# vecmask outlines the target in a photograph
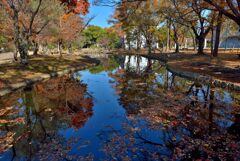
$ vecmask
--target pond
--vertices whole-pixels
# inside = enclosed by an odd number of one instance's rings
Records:
[[[191,81],[177,76],[168,71],[163,63],[158,61],[136,56],[109,56],[109,58],[102,58],[100,65],[92,68],[36,84],[26,89],[19,90],[0,99],[0,153],[0,160],[88,160],[195,160],[199,159],[208,160],[240,160],[240,94],[220,89],[215,89],[206,84]]]

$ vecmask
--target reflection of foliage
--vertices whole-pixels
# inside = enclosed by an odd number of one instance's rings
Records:
[[[140,128],[136,127],[136,123],[134,120],[135,124],[135,127],[133,127],[129,124],[128,120],[126,124],[125,122],[123,125],[124,130],[120,131],[116,130],[111,127],[110,127],[104,131],[101,132],[99,136],[104,142],[104,144],[101,150],[105,153],[107,161],[108,160],[124,160],[128,161],[133,160],[160,160],[164,158],[166,154],[160,152],[165,148],[160,144],[155,144],[152,142],[143,137],[140,133],[141,133]]]
[[[117,80],[116,88],[117,92],[121,97],[120,100],[121,102],[124,106],[127,111],[128,114],[135,114],[139,112],[139,108],[143,106],[143,101],[145,106],[146,105],[154,100],[154,93],[152,93],[154,87],[153,85],[154,81],[156,78],[155,74],[152,71],[152,61],[148,61],[147,66],[143,69],[140,68],[140,64],[139,64],[141,60],[137,58],[136,63],[138,64],[135,66],[131,66],[130,63],[126,63],[125,70],[121,69],[118,69],[115,74],[110,74],[110,76]]]
[[[93,156],[91,155],[83,156],[69,155],[69,152],[70,154],[72,148],[71,147],[75,145],[75,143],[79,141],[81,139],[78,137],[76,137],[68,139],[67,141],[62,137],[56,135],[52,135],[52,138],[47,139],[45,142],[40,145],[40,151],[38,151],[36,155],[42,160],[81,160],[88,161],[93,160]],[[78,148],[80,151],[81,145]]]
[[[55,102],[56,101],[58,107],[61,112],[69,114],[71,117],[71,125],[74,127],[78,128],[82,127],[87,120],[92,114],[92,108],[93,104],[92,99],[89,95],[86,94],[86,86],[85,84],[81,84],[77,81],[72,81],[72,79],[68,77],[64,77],[61,79],[53,79],[49,81],[47,85],[44,83],[36,85],[36,90],[38,94],[44,95],[44,97],[48,98],[50,102],[54,101]]]
[[[167,131],[175,127],[175,135],[172,146],[173,146],[174,153],[173,157],[176,159],[181,159],[185,160],[190,157],[192,159],[211,159],[218,158],[224,160],[227,158],[232,158],[233,160],[239,157],[239,155],[234,156],[239,153],[239,144],[232,144],[236,141],[233,138],[233,136],[226,133],[226,126],[222,126],[231,120],[225,120],[230,114],[228,110],[226,104],[220,103],[215,102],[213,106],[213,100],[203,103],[199,102],[196,97],[192,97],[192,100],[183,99],[185,96],[178,93],[166,93],[160,92],[157,100],[147,107],[141,108],[141,115],[149,121],[151,127],[158,130],[160,126],[162,131]],[[228,149],[225,149],[227,145]],[[233,145],[235,148],[231,148]],[[189,101],[191,103],[189,106]]]
[[[227,157],[231,160],[239,160],[239,120],[233,119],[233,115],[239,112],[239,102],[227,103],[224,101],[226,93],[203,85],[199,83],[194,83],[178,77],[166,71],[166,68],[155,61],[147,61],[141,64],[142,59],[136,59],[132,62],[127,59],[112,57],[109,60],[103,59],[102,65],[103,70],[116,69],[108,75],[116,81],[110,81],[116,89],[120,103],[123,105],[126,111],[127,118],[121,128],[108,126],[99,133],[101,150],[105,152],[106,160],[217,160],[226,160]],[[75,147],[79,151],[87,145],[80,138],[75,135],[65,138],[61,134],[73,127],[76,129],[81,128],[93,114],[93,103],[92,98],[87,92],[87,86],[69,76],[65,76],[35,85],[32,90],[23,92],[17,92],[0,101],[0,105],[4,107],[12,107],[0,111],[1,133],[0,137],[1,151],[11,151],[14,159],[25,158],[29,160],[36,160],[40,159],[45,160],[93,160],[93,156],[89,155],[82,157],[75,153]],[[25,124],[18,120],[20,124],[15,124],[16,120],[23,117]],[[236,101],[233,97],[232,101]]]
[[[12,117],[19,111],[16,110],[12,107],[7,107],[5,108],[0,110],[0,125],[3,126],[5,125],[3,124],[10,124],[11,126],[21,123],[19,124],[23,123],[24,123],[24,122],[23,118],[21,118],[17,117],[19,118]],[[10,117],[10,119],[6,119],[8,118]]]
[[[4,152],[5,151],[13,146],[14,138],[14,136],[15,134],[11,132],[7,132],[5,135],[0,137],[0,153]]]
[[[87,92],[87,86],[68,76],[60,78],[52,79],[46,82],[37,84],[29,91],[12,93],[6,100],[6,96],[0,100],[0,105],[15,107],[13,108],[6,108],[0,111],[1,116],[0,121],[2,123],[0,140],[1,146],[1,150],[5,150],[12,151],[12,158],[25,158],[29,160],[35,160],[47,158],[51,160],[56,160],[71,159],[72,156],[69,153],[73,144],[76,140],[73,142],[62,137],[58,132],[62,129],[69,127],[79,128],[83,126],[88,119],[93,113],[92,109],[93,105],[92,97]],[[14,126],[16,121],[19,126]],[[87,156],[87,158],[91,158],[91,156]],[[24,120],[25,124],[22,124]],[[37,151],[39,155],[36,155]]]
[[[5,151],[13,146],[14,140],[15,132],[10,132],[8,129],[8,127],[14,127],[19,124],[23,124],[24,123],[24,119],[22,117],[18,117],[16,114],[20,111],[14,109],[13,107],[7,107],[0,110],[0,127],[2,131],[1,130],[0,143],[0,153],[4,152]],[[6,132],[2,132],[6,129],[7,129]]]
[[[235,134],[239,129],[232,130],[232,128],[239,128],[239,122],[235,122],[233,121],[232,116],[237,113],[236,107],[240,107],[234,103],[228,104],[223,102],[225,93],[197,83],[191,84],[187,81],[179,78],[166,71],[164,68],[158,68],[156,64],[148,64],[143,70],[139,70],[138,64],[133,66],[130,62],[124,69],[120,69],[115,73],[110,75],[116,80],[116,89],[120,96],[120,100],[127,112],[128,116],[135,118],[140,117],[147,120],[148,125],[138,130],[150,128],[165,134],[159,134],[162,145],[165,145],[173,154],[169,157],[175,160],[195,160],[199,159],[206,160],[206,159],[213,160],[226,160],[227,158],[231,158],[231,160],[238,160],[240,156],[240,143],[235,139],[239,140],[239,136]],[[156,140],[151,141],[147,140],[143,137],[136,136],[137,132],[126,137],[115,136],[111,143],[120,142],[121,149],[125,149],[129,146],[121,147],[125,142],[130,143],[129,138],[140,139],[145,140],[145,143],[150,144],[159,144]],[[235,132],[230,133],[229,127],[232,122],[234,122],[230,129]],[[185,92],[186,92],[190,86],[187,98]],[[159,73],[156,77],[155,72]],[[133,127],[137,127],[136,123]]]

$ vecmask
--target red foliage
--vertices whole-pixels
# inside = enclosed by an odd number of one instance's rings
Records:
[[[93,103],[92,98],[87,98],[83,100],[80,100],[80,106],[86,108],[87,110],[91,110],[93,106]]]
[[[47,84],[45,83],[40,83],[36,85],[35,84],[35,89],[38,94],[50,100],[48,101],[50,102],[54,102],[58,107],[58,111],[62,114],[66,114],[65,116],[70,118],[71,122],[70,126],[75,128],[77,129],[83,127],[87,120],[93,115],[93,111],[92,108],[94,104],[92,98],[86,94],[87,88],[85,84],[82,84],[74,80],[67,76],[63,77],[49,80]]]

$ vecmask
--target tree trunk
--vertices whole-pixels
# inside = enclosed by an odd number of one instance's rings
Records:
[[[173,25],[174,37],[174,41],[176,46],[175,49],[175,53],[179,53],[179,44],[178,40],[179,42],[178,37],[177,30],[175,25]]]
[[[222,15],[223,17],[222,13],[219,13],[217,21],[216,34],[215,42],[214,47],[213,56],[216,57],[218,56],[218,52],[220,40],[220,36],[222,24]]]
[[[72,45],[70,43],[68,46],[68,54],[72,54],[73,50],[72,52]],[[106,48],[106,47],[105,46],[105,48]]]
[[[177,42],[176,44],[175,53],[179,53],[179,43]]]
[[[148,54],[151,54],[152,53],[152,49],[150,44],[148,47]]]
[[[58,42],[58,52],[60,55],[61,58],[62,56],[62,41],[60,39]]]
[[[191,31],[190,34],[192,39],[194,51],[196,51],[196,46],[197,42],[196,44],[196,39],[193,33]]]
[[[14,61],[18,61],[18,57],[17,59],[18,53],[18,49],[16,47],[15,49],[13,57],[14,55]]]
[[[131,50],[131,43],[129,39],[128,42],[128,50]]]
[[[139,33],[137,36],[137,50],[140,50],[141,46],[141,37]]]
[[[37,55],[39,50],[39,44],[37,42],[33,42],[34,46],[34,50],[33,55]]]
[[[16,61],[18,60],[17,55],[19,51],[19,37],[20,33],[19,29],[18,20],[19,17],[18,12],[17,10],[12,10],[14,11],[13,14],[14,12],[13,18],[14,32],[14,41],[15,49],[16,49],[14,53],[14,60]]]
[[[197,37],[198,43],[198,54],[204,54],[204,45],[205,37],[202,35],[201,35]]]
[[[211,40],[211,55],[213,55],[214,45],[214,30],[212,28],[211,33],[212,31]]]
[[[166,51],[170,51],[171,49],[171,38],[170,40],[171,34],[171,24],[169,20],[168,21],[168,29],[167,40],[167,44]]]
[[[147,40],[148,50],[148,54],[151,54],[152,52],[152,45],[151,40]]]
[[[20,60],[21,64],[25,64],[24,65],[28,64],[28,44],[25,42],[24,42],[20,44],[18,50],[20,54]]]

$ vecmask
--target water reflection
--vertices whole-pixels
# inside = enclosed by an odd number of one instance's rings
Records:
[[[236,99],[232,94],[226,101],[226,95],[230,95],[225,91],[212,88],[208,85],[201,84],[197,82],[191,82],[185,79],[180,78],[169,72],[159,62],[152,60],[148,60],[144,58],[139,59],[135,59],[129,56],[125,64],[125,69],[119,69],[112,76],[116,81],[116,88],[120,96],[120,102],[126,110],[127,114],[134,117],[139,116],[148,120],[148,126],[154,129],[163,129],[158,135],[163,137],[150,142],[147,138],[147,143],[152,144],[161,144],[172,148],[173,153],[172,156],[185,160],[200,159],[224,159],[228,158],[235,159],[239,159],[239,146],[235,149],[225,150],[226,146],[231,146],[234,142],[234,138],[239,137],[236,132],[240,132],[238,118],[233,119],[233,114],[239,112],[238,110],[239,104],[232,101]],[[135,138],[138,138],[139,132],[137,132]],[[144,62],[139,65],[139,60]],[[142,139],[146,140],[146,138],[139,137]],[[155,65],[158,67],[156,71]],[[147,134],[151,136],[151,132]],[[142,128],[147,128],[146,125]]]
[[[70,139],[66,140],[59,134],[58,130],[71,127],[75,128],[79,128],[83,127],[88,118],[92,116],[93,112],[92,110],[93,104],[91,96],[87,92],[87,86],[67,76],[64,77],[50,80],[36,85],[30,90],[17,92],[1,100],[1,107],[9,107],[7,108],[3,108],[4,112],[1,116],[1,120],[5,119],[12,120],[10,121],[2,122],[1,131],[1,135],[5,137],[3,142],[1,142],[1,152],[8,150],[3,157],[4,160],[11,160],[23,158],[27,160],[34,160],[37,158],[54,160],[63,159],[65,158],[68,151],[71,151],[71,145],[74,142]]]
[[[198,82],[193,82],[177,76],[166,70],[165,65],[158,61],[135,56],[114,56],[107,58],[103,58],[101,64],[88,70],[77,72],[71,75],[37,84],[30,89],[23,91],[18,91],[0,100],[0,124],[1,134],[0,141],[1,159],[6,160],[102,160],[187,160],[207,159],[212,160],[239,159],[239,126],[239,115],[240,111],[239,94],[218,89],[214,89],[207,84],[202,84]]]

